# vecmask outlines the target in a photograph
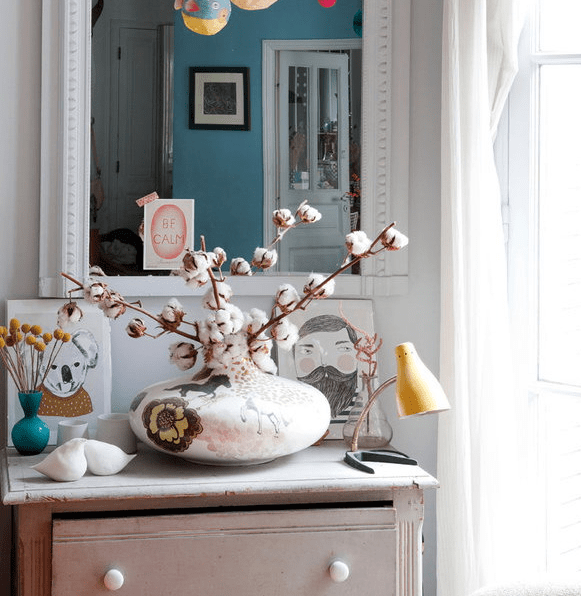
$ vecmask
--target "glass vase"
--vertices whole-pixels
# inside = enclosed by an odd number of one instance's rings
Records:
[[[23,455],[35,455],[40,453],[44,450],[48,443],[50,435],[50,430],[46,423],[37,415],[41,400],[43,395],[42,391],[29,391],[25,392],[18,392],[18,397],[25,416],[14,425],[11,432],[12,442],[19,453]]]
[[[379,399],[376,399],[360,425],[356,449],[373,449],[384,448],[389,445],[393,435],[393,430],[382,407]],[[350,410],[348,418],[343,427],[343,437],[346,444],[351,448],[356,427],[365,406],[377,387],[377,377],[363,374],[361,378],[362,388]]]

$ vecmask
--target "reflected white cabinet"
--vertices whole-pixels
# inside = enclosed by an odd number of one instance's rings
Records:
[[[122,594],[131,595],[161,594],[165,596],[191,594],[218,596],[421,596],[421,529],[423,518],[423,489],[437,486],[436,480],[418,467],[376,463],[373,476],[353,469],[342,462],[345,447],[331,441],[265,465],[242,468],[203,467],[145,449],[119,475],[108,477],[87,476],[75,483],[53,483],[28,467],[44,456],[25,458],[8,449],[2,455],[2,499],[15,507],[15,531],[17,582],[21,596]]]

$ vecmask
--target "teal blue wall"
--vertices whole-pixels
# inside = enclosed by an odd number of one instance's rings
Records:
[[[184,25],[180,13],[176,12],[174,72],[175,95],[174,136],[174,198],[195,198],[195,231],[197,238],[204,233],[209,250],[220,245],[227,251],[229,258],[240,256],[250,259],[255,248],[262,244],[262,209],[263,185],[261,64],[263,39],[312,39],[333,38],[342,39],[356,37],[352,24],[354,15],[361,7],[361,0],[338,0],[332,8],[322,8],[316,0],[280,0],[266,10],[246,11],[232,5],[232,12],[227,26],[213,37],[192,33]],[[188,69],[192,66],[245,66],[250,68],[251,131],[193,130],[188,129],[189,77]]]

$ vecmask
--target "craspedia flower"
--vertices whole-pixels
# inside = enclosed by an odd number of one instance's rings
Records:
[[[22,323],[21,329],[23,333],[27,333],[30,332],[31,328],[32,327],[28,324],[24,323],[23,325]]]
[[[38,352],[42,352],[45,351],[46,347],[46,345],[43,341],[39,340],[35,342],[34,347]]]
[[[64,332],[63,335],[62,339],[63,343],[66,343],[70,341],[71,339],[71,334],[67,332]]]
[[[43,331],[41,326],[39,325],[32,325],[30,328],[30,333],[36,336],[41,336]]]
[[[49,332],[45,332],[42,336],[42,338],[45,344],[49,344],[52,340],[53,339],[53,335]]]
[[[138,338],[143,336],[146,334],[147,328],[143,320],[139,318],[133,318],[126,327],[126,331],[129,336],[133,338]]]
[[[32,335],[27,335],[25,341],[26,344],[32,346],[36,344],[37,343],[37,339],[36,336]]]
[[[20,323],[18,319],[12,318],[9,323],[10,333],[14,333],[16,331],[20,328]]]
[[[3,335],[2,337],[0,334],[0,349],[2,349],[6,346],[6,342]]]
[[[64,331],[60,328],[56,328],[53,333],[54,338],[59,341],[61,341],[62,340],[64,335]]]
[[[79,322],[84,316],[83,312],[76,302],[71,301],[65,304],[58,310],[57,315],[57,325],[62,328],[75,323]]]
[[[23,341],[24,337],[24,336],[20,331],[16,331],[12,336],[14,339],[15,343],[19,343]]]
[[[8,329],[4,326],[0,326],[0,336],[2,337],[6,337],[8,334]]]

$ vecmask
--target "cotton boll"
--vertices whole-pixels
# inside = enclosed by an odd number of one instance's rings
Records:
[[[42,474],[55,481],[66,482],[79,480],[85,473],[87,469],[87,460],[85,456],[84,446],[88,439],[81,438],[74,438],[63,444],[50,453],[39,463],[31,467]]]
[[[368,252],[371,247],[372,242],[368,237],[365,232],[361,231],[356,231],[349,233],[346,237],[346,245],[349,253],[355,256],[360,256]]]
[[[121,471],[137,454],[127,454],[121,449],[115,445],[95,440],[86,440],[84,448],[87,466],[91,473],[97,475],[114,475]]]

